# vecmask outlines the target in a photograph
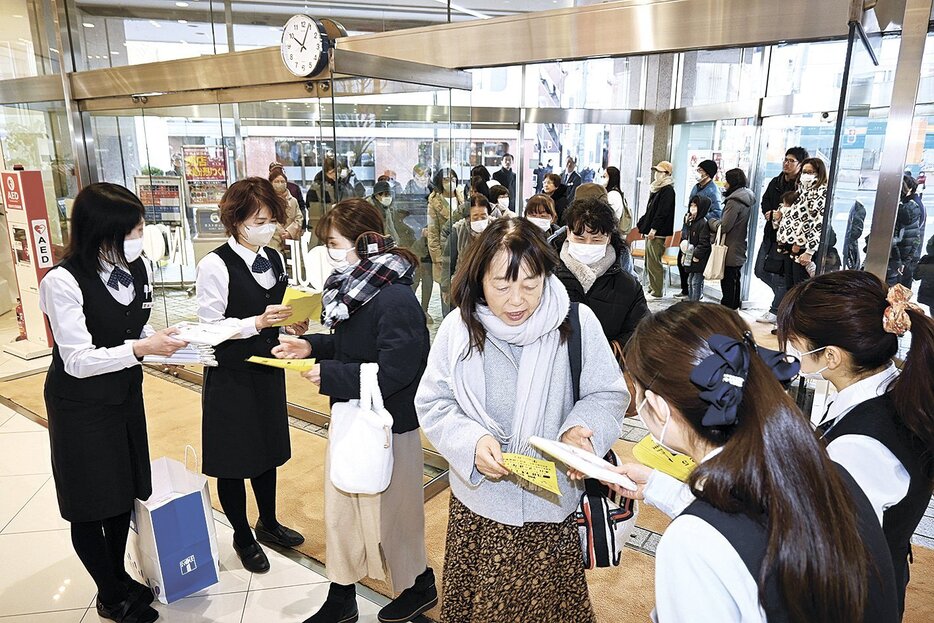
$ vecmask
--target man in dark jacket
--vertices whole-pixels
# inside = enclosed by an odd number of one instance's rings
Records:
[[[492,174],[492,179],[507,188],[509,199],[509,208],[512,212],[516,212],[516,173],[512,170],[513,164],[513,156],[507,152],[502,158],[500,169]]]
[[[760,203],[760,207],[764,223],[763,229],[764,237],[757,254],[754,270],[755,276],[768,285],[773,290],[773,299],[768,311],[756,321],[768,324],[775,324],[778,307],[786,291],[785,279],[783,275],[771,273],[765,270],[765,264],[769,254],[774,251],[776,244],[776,231],[772,224],[773,212],[781,210],[782,205],[781,198],[785,193],[796,190],[803,161],[809,158],[808,152],[802,147],[792,147],[786,151],[782,166],[782,173],[770,181]]]
[[[609,204],[597,197],[574,200],[566,213],[568,227],[553,240],[552,244],[558,249],[561,260],[556,275],[566,287],[571,301],[588,305],[598,318],[608,340],[624,347],[641,319],[650,314],[640,282],[623,267],[628,262],[629,250],[616,228],[617,221]]]
[[[582,183],[582,179],[580,175],[576,170],[576,159],[570,156],[568,156],[566,164],[566,169],[561,181],[567,188],[568,201],[573,201],[577,189]]]
[[[651,191],[645,213],[637,224],[638,230],[645,238],[645,269],[649,276],[650,298],[657,299],[663,297],[664,279],[664,269],[661,259],[665,251],[665,238],[672,235],[674,230],[675,203],[676,199],[672,176],[672,163],[663,160],[653,167],[654,179],[650,187]]]
[[[904,231],[901,246],[903,266],[900,283],[911,290],[914,271],[918,264],[922,253],[922,245],[924,240],[926,220],[926,213],[917,191],[918,183],[909,175],[904,175],[903,180],[903,201],[911,216],[911,224]]]
[[[844,255],[843,264],[845,269],[859,270],[861,267],[861,260],[858,245],[859,240],[863,233],[866,215],[866,209],[860,201],[856,200],[851,208],[849,212],[845,234],[844,243]]]

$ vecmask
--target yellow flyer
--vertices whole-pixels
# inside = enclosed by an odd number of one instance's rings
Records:
[[[312,369],[316,362],[315,359],[283,359],[269,358],[252,356],[246,360],[252,363],[290,370],[304,372]]]
[[[272,326],[285,326],[309,319],[317,320],[320,319],[322,304],[321,300],[322,294],[302,291],[296,288],[288,287],[285,293],[281,305],[292,306],[292,314],[288,319],[275,324]]]
[[[652,436],[648,435],[633,447],[633,456],[640,462],[648,467],[656,469],[682,481],[686,481],[696,465],[693,459],[685,455],[670,453],[652,440]]]
[[[519,477],[550,492],[562,495],[558,486],[556,464],[550,461],[538,459],[520,454],[507,453],[503,455],[503,463],[510,471]]]

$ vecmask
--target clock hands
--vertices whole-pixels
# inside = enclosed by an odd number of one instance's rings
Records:
[[[303,50],[304,50],[305,46],[305,42],[307,39],[308,34],[310,29],[310,24],[306,25],[306,28],[303,39],[300,45],[301,45]]]
[[[299,40],[293,35],[295,34],[290,33],[290,37],[297,43],[300,45],[302,51],[305,51],[304,39],[302,42],[297,41]],[[306,38],[307,36],[307,30],[306,32]]]

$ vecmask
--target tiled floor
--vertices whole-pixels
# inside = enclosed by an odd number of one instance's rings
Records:
[[[72,549],[68,525],[59,516],[50,466],[48,434],[44,427],[0,405],[0,562],[0,623],[85,623],[101,621],[93,607],[96,589]],[[163,620],[175,623],[217,622],[236,623],[300,622],[314,612],[326,598],[328,584],[319,565],[293,552],[282,553],[266,548],[271,564],[270,573],[256,576],[244,570],[232,548],[232,531],[222,514],[215,513],[221,572],[220,583],[202,592],[169,605],[155,604]],[[364,597],[376,598],[370,590],[362,589],[357,593],[362,622],[375,622],[379,604]]]

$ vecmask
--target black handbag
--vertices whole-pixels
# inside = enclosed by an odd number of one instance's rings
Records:
[[[764,262],[763,268],[766,272],[777,275],[783,275],[784,273],[785,261],[786,255],[780,251],[778,244],[774,243],[770,247]]]

